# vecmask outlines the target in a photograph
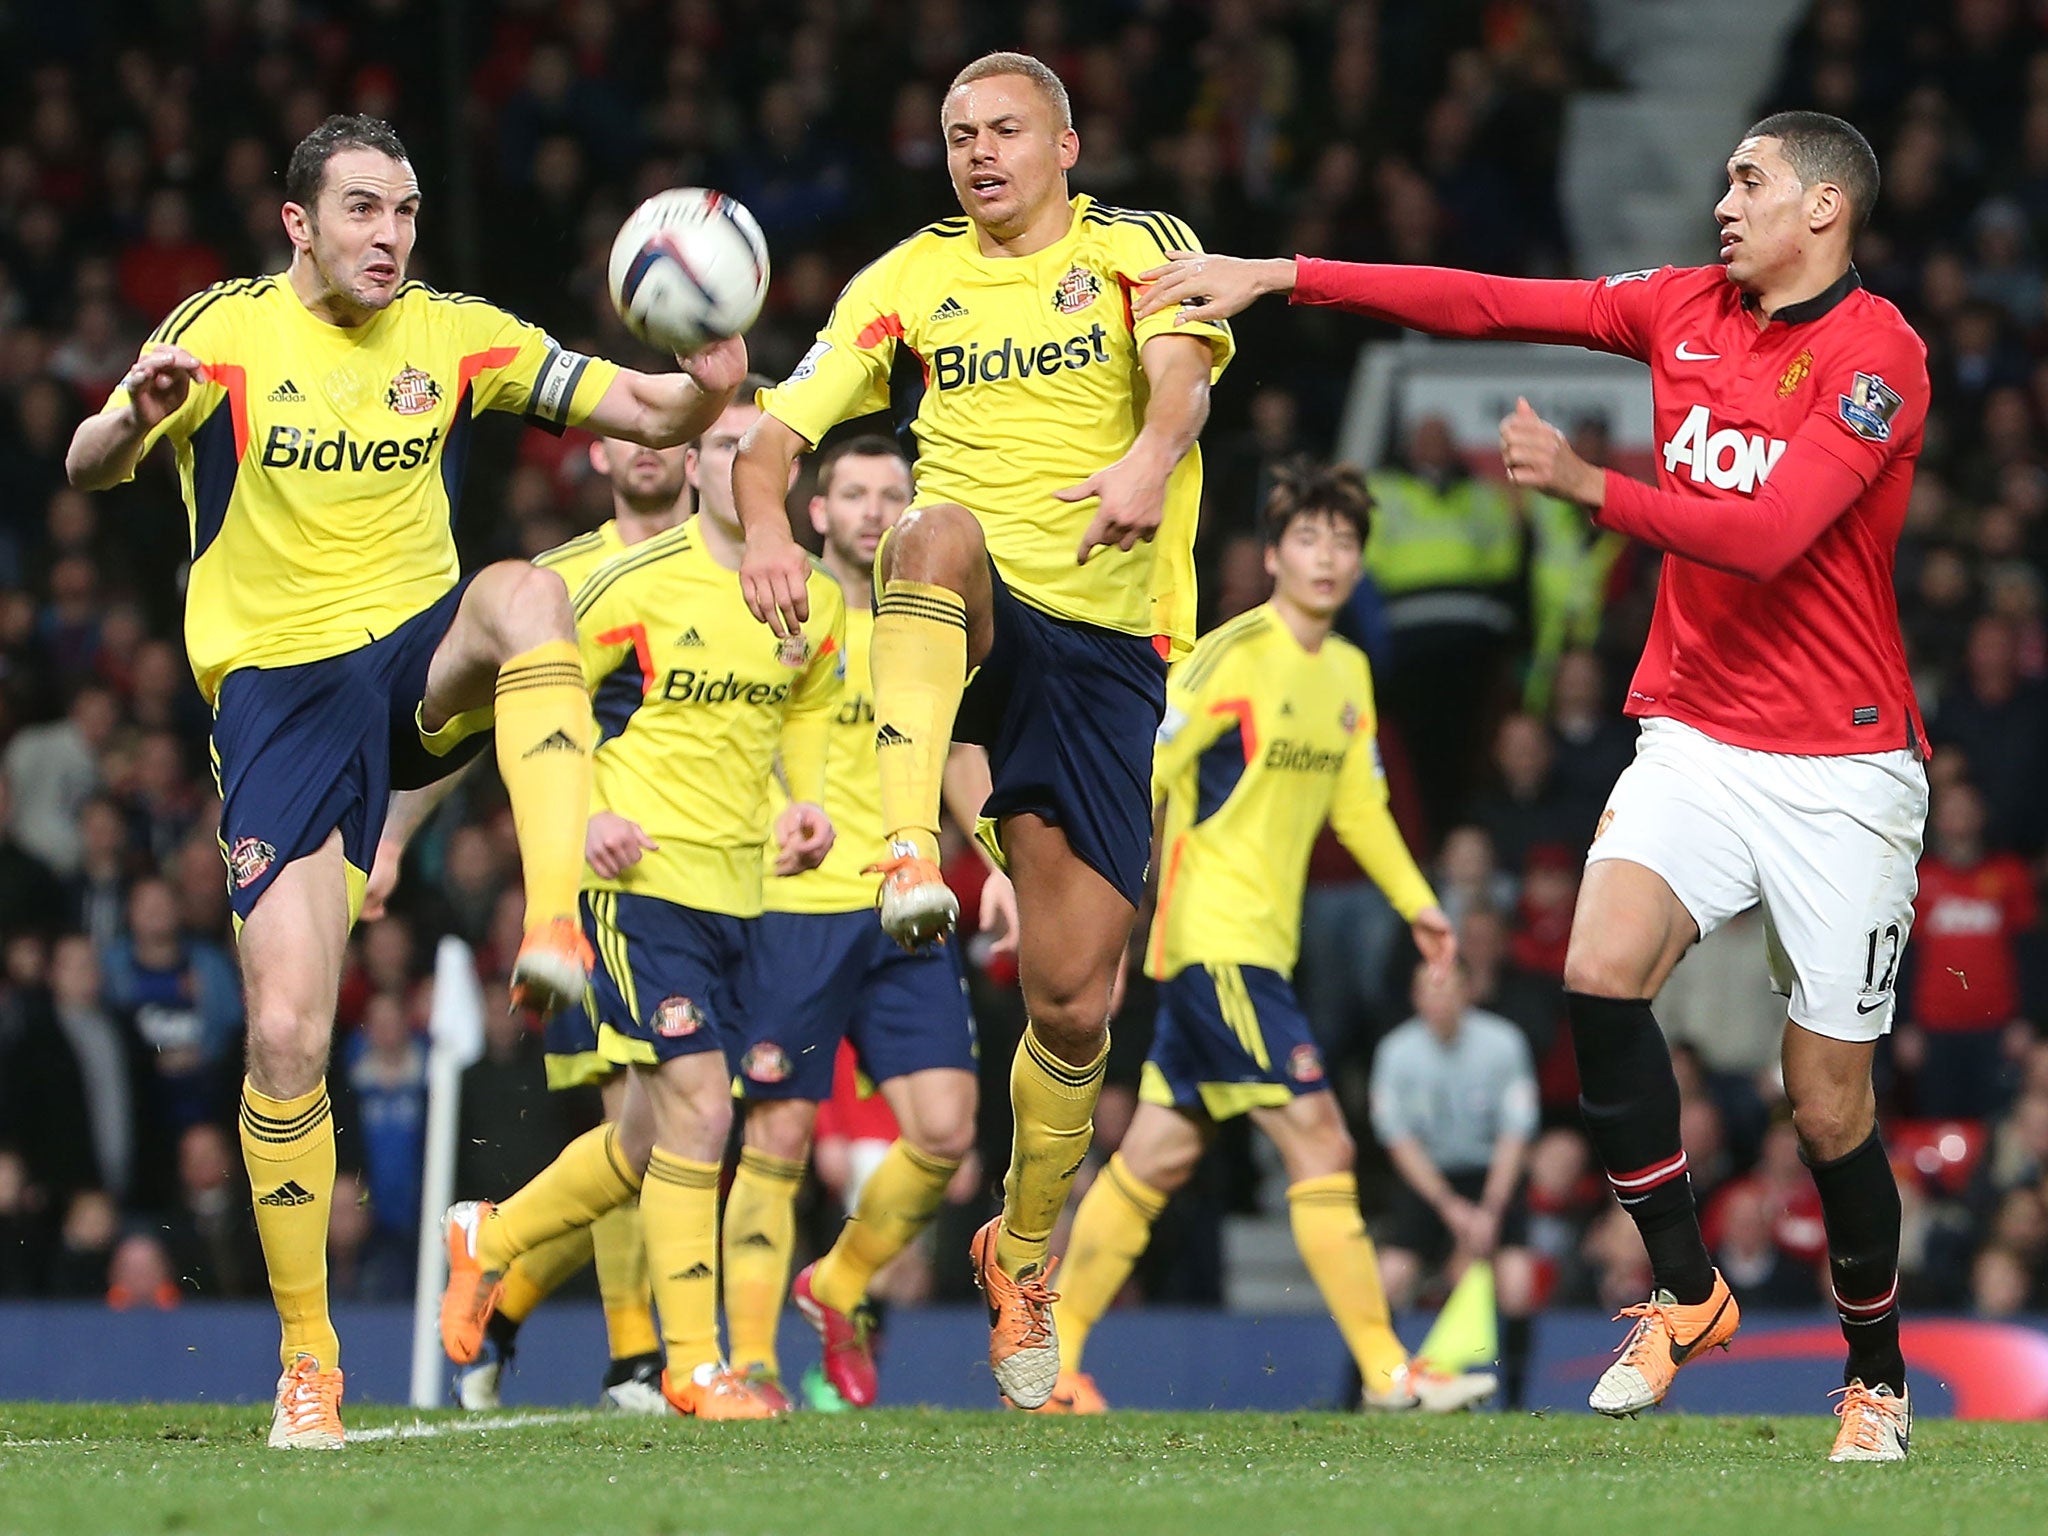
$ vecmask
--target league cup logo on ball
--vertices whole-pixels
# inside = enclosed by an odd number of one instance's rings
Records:
[[[1093,272],[1077,265],[1070,268],[1061,280],[1052,298],[1053,307],[1061,314],[1070,315],[1084,309],[1098,297],[1102,290],[1102,280]]]
[[[765,1084],[780,1083],[788,1078],[792,1069],[792,1063],[787,1053],[778,1045],[772,1042],[761,1042],[749,1049],[742,1061],[743,1075],[753,1081]]]
[[[404,416],[423,414],[433,409],[440,401],[440,389],[435,380],[423,371],[408,365],[401,369],[388,387],[385,398],[387,406],[395,413]]]
[[[671,996],[660,1003],[654,1014],[653,1027],[656,1033],[665,1038],[684,1038],[694,1033],[704,1025],[705,1017],[700,1008],[687,997]]]

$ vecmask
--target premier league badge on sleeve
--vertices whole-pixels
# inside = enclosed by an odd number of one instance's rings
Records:
[[[1874,442],[1888,442],[1893,418],[1902,403],[1900,395],[1886,385],[1880,376],[1859,372],[1854,375],[1850,393],[1839,397],[1839,413],[1843,422],[1859,436]]]

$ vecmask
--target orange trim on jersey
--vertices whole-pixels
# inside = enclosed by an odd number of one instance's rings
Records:
[[[1151,973],[1162,966],[1168,926],[1167,917],[1177,884],[1182,856],[1185,850],[1187,833],[1183,832],[1174,842],[1168,858],[1166,870],[1162,880],[1151,927],[1151,934],[1148,946],[1147,969]]]
[[[1126,328],[1134,333],[1135,327],[1134,309],[1132,299],[1132,292],[1135,285],[1131,279],[1120,273],[1115,277],[1122,302],[1124,321]]]
[[[1240,729],[1245,764],[1249,767],[1257,756],[1257,736],[1252,701],[1247,698],[1235,698],[1218,701],[1210,706],[1209,714],[1235,717]]]
[[[857,335],[855,344],[863,348],[872,348],[887,338],[903,339],[904,329],[899,313],[891,312],[868,323]]]
[[[488,349],[482,352],[465,355],[459,360],[456,396],[459,401],[479,372],[485,369],[507,366],[517,359],[519,350],[515,345]]]
[[[249,421],[247,401],[246,370],[242,365],[223,363],[202,364],[201,375],[224,389],[229,406],[237,462],[245,457],[249,438]]]
[[[1172,643],[1171,636],[1163,634],[1156,634],[1152,638],[1152,647],[1157,655],[1162,659],[1170,659]]]
[[[642,674],[643,699],[652,695],[655,679],[645,624],[634,623],[598,634],[595,638],[598,645],[614,645],[630,643]]]

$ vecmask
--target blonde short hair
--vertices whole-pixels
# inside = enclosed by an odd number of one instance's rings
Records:
[[[948,87],[947,96],[961,86],[997,76],[1015,75],[1029,79],[1056,110],[1061,128],[1070,131],[1073,126],[1071,101],[1065,85],[1055,71],[1036,57],[1018,52],[993,52],[972,61],[959,72]]]

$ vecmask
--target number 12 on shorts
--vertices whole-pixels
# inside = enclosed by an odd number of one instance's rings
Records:
[[[1866,994],[1885,994],[1891,990],[1903,943],[1902,926],[1894,922],[1881,928],[1874,927],[1868,931],[1865,980],[1862,988]],[[1885,947],[1886,955],[1884,969],[1880,980],[1877,970],[1881,941]]]

